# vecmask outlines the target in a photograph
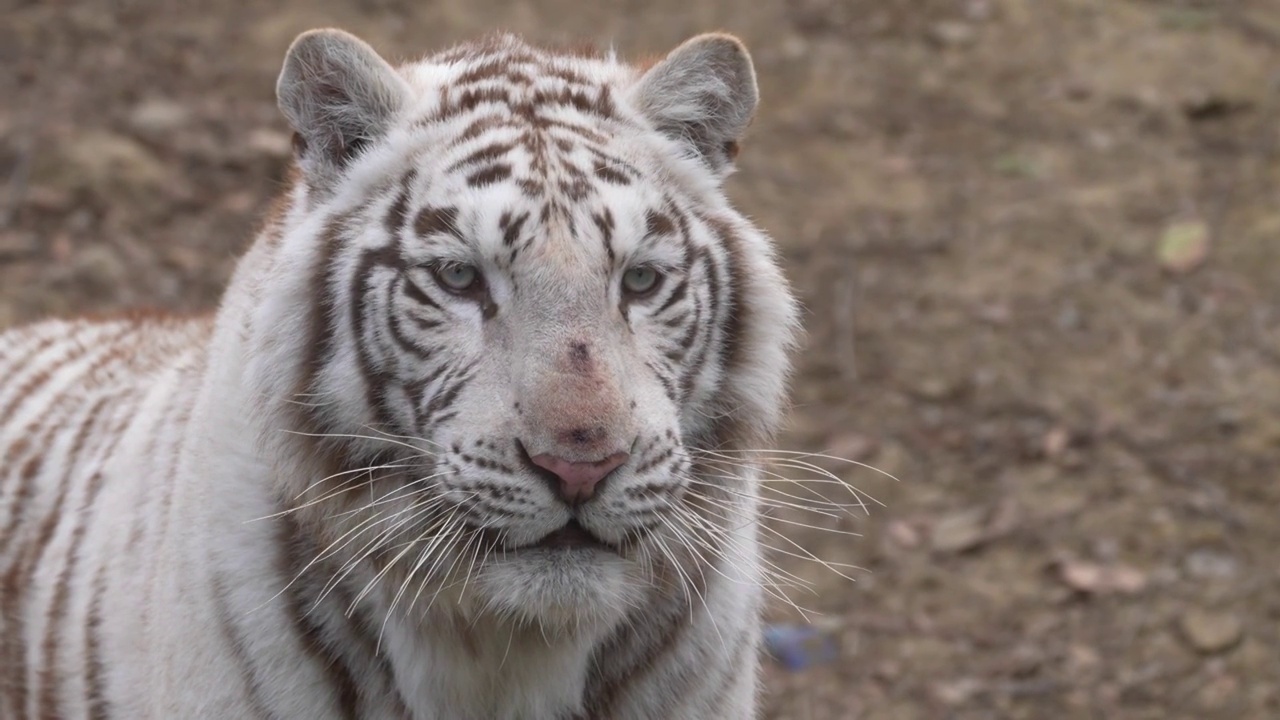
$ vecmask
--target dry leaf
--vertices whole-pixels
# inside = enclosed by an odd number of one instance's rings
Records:
[[[1188,272],[1199,266],[1207,257],[1209,246],[1209,232],[1206,225],[1199,221],[1187,221],[1173,224],[1167,227],[1161,237],[1159,249],[1159,262],[1165,270],[1180,274]]]

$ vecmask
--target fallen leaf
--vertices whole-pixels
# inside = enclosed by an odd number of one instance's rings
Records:
[[[1199,266],[1207,257],[1209,246],[1209,232],[1206,225],[1199,221],[1187,221],[1173,224],[1167,227],[1161,236],[1159,250],[1159,262],[1165,270],[1178,274],[1187,273]]]

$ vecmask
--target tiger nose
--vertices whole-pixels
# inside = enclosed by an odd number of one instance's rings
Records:
[[[548,454],[541,454],[528,458],[534,465],[547,471],[558,479],[558,484],[555,488],[562,499],[570,505],[575,506],[584,502],[592,497],[598,484],[608,475],[628,460],[629,456],[628,452],[618,452],[596,461],[573,462]]]

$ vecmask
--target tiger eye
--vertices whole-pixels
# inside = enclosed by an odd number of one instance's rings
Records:
[[[638,266],[625,271],[622,280],[623,289],[629,294],[639,296],[645,295],[655,290],[659,283],[661,276],[656,269],[646,266]]]
[[[434,274],[438,282],[448,290],[455,292],[465,292],[475,287],[480,279],[480,272],[472,265],[457,263],[451,263],[436,268]]]

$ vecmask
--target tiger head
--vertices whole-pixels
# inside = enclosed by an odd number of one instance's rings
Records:
[[[254,322],[272,339],[263,355],[264,392],[288,404],[291,435],[307,439],[300,457],[329,459],[302,477],[286,477],[280,496],[350,575],[401,610],[449,607],[471,616],[486,611],[560,628],[612,622],[653,595],[689,594],[688,586],[751,555],[754,488],[749,467],[703,461],[716,452],[748,449],[768,440],[781,415],[797,310],[767,237],[731,207],[722,186],[758,102],[754,70],[743,44],[726,34],[699,35],[644,69],[605,55],[548,51],[503,34],[393,68],[363,41],[337,30],[319,30],[300,35],[289,50],[277,87],[280,107],[295,132],[296,179],[284,213],[262,240],[271,256]]]

